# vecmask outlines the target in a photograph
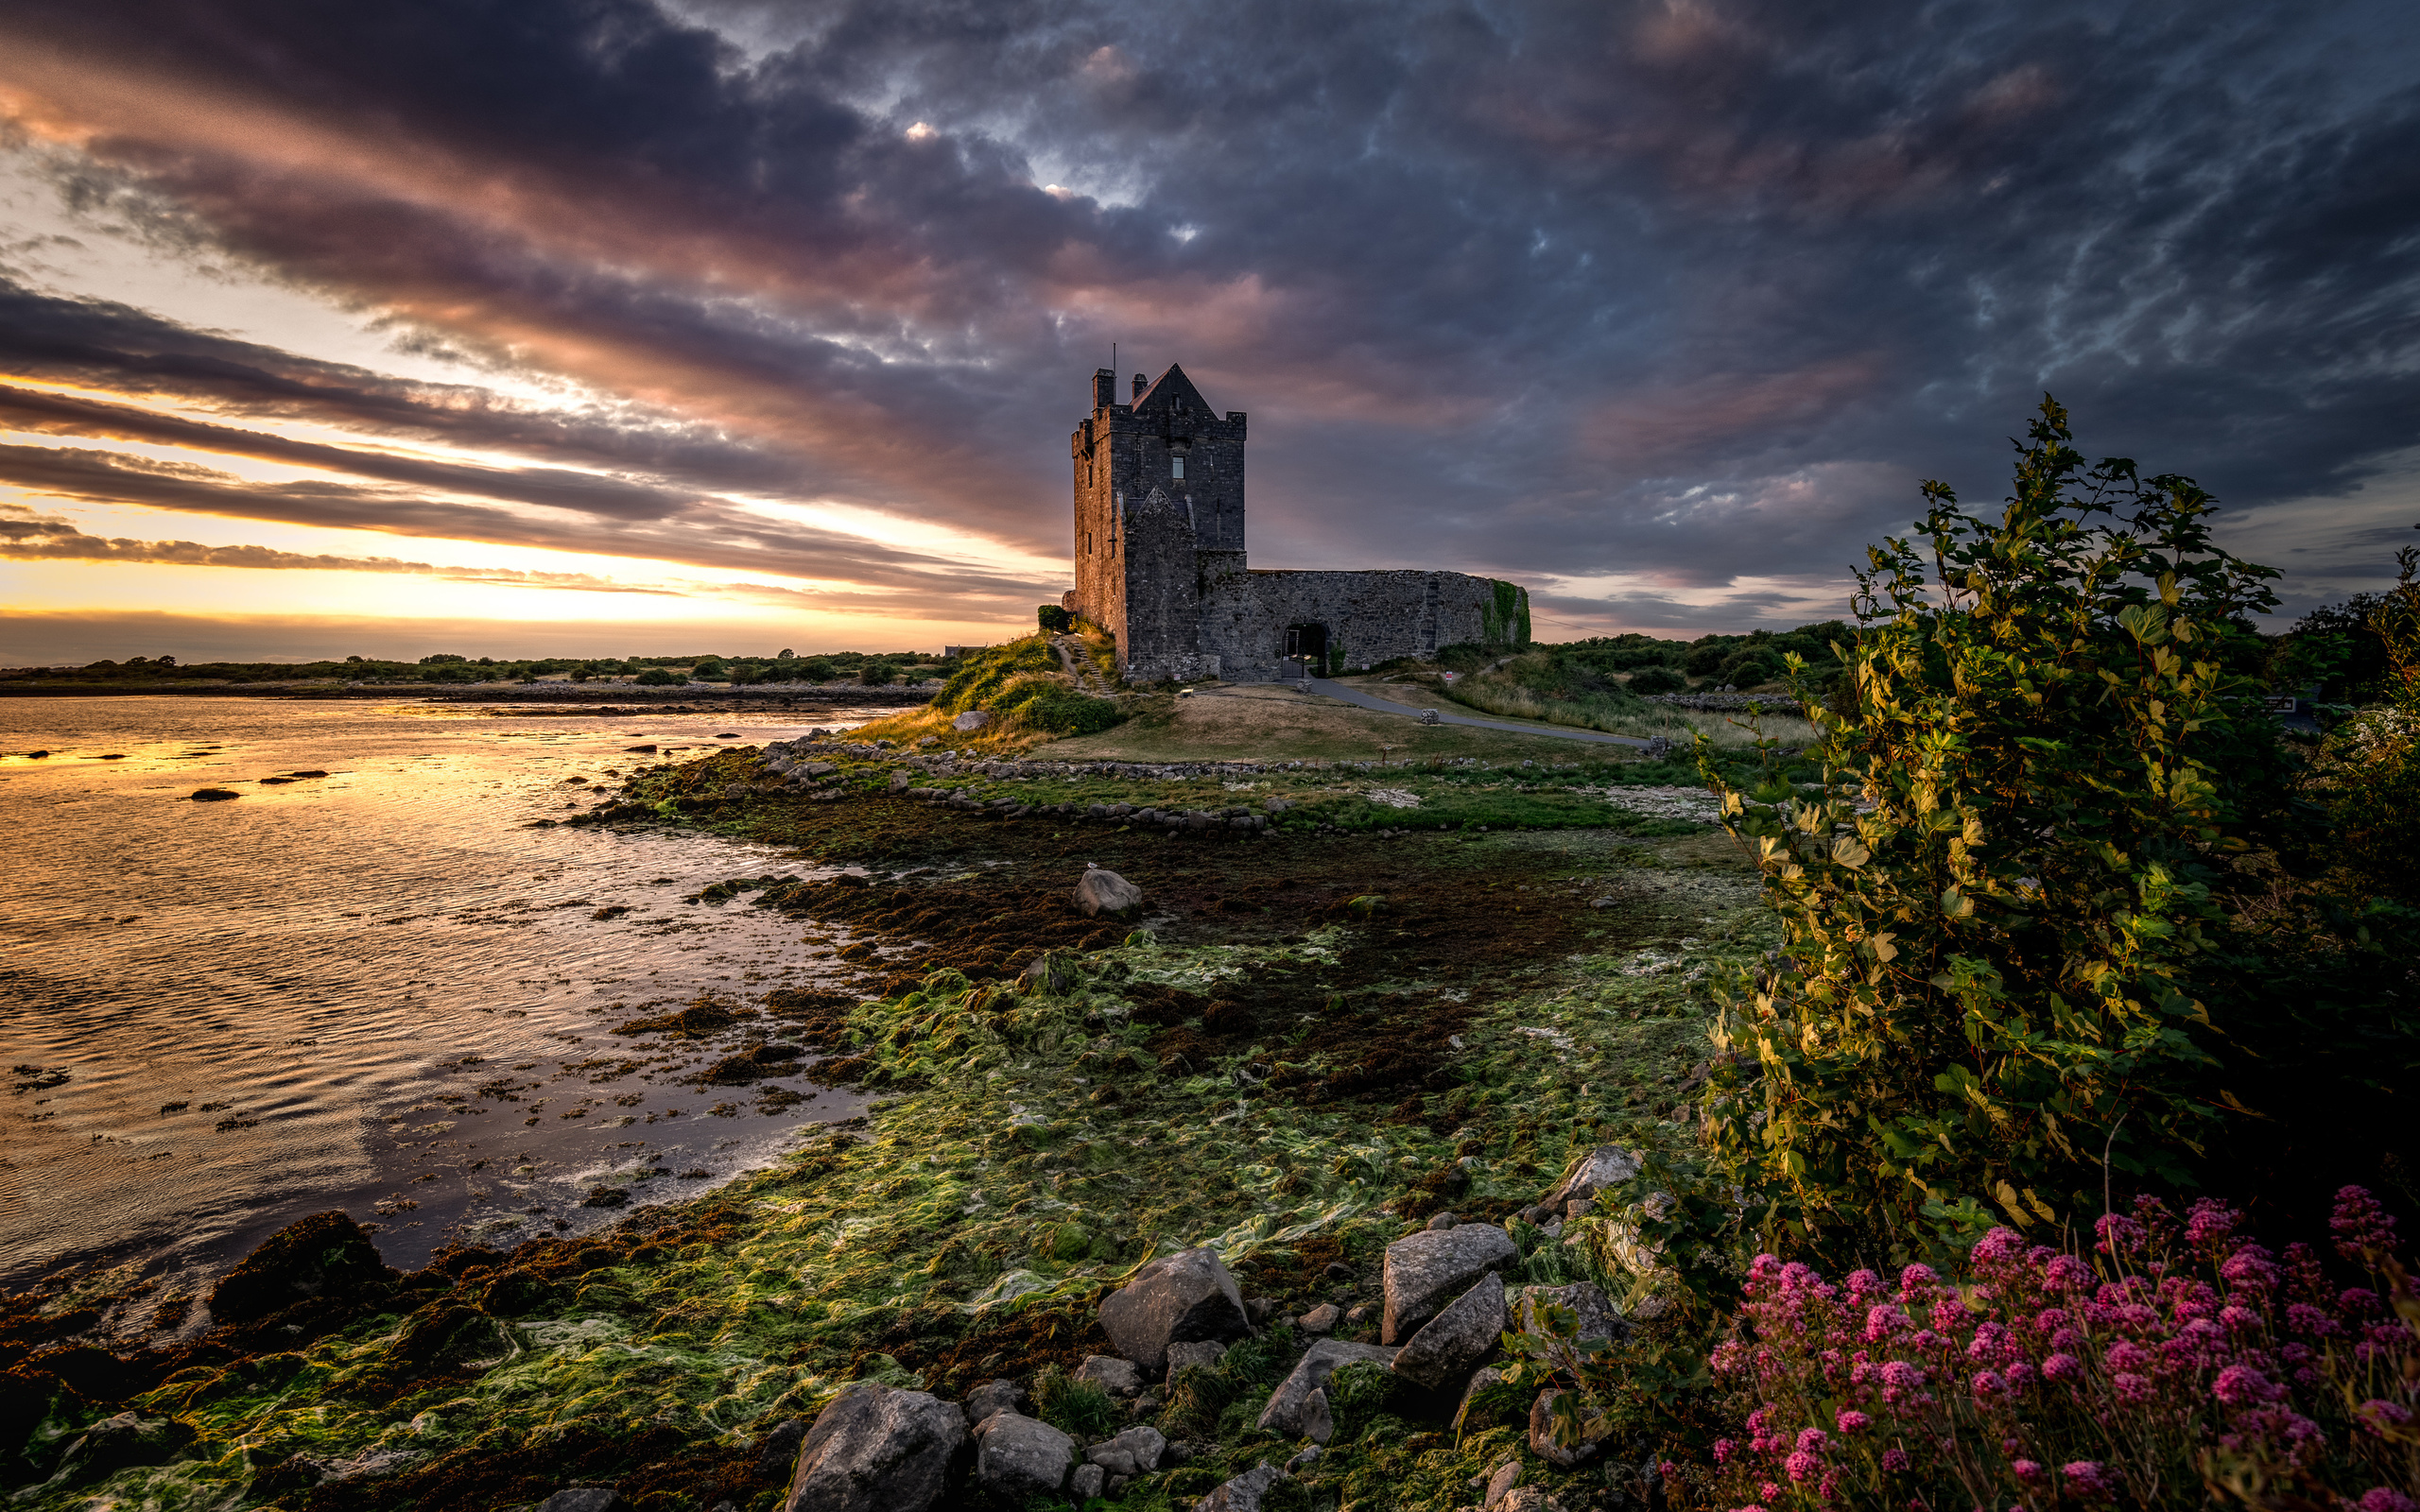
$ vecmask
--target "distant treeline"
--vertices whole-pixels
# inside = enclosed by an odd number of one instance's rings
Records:
[[[407,662],[358,657],[304,662],[184,662],[172,656],[97,662],[78,667],[26,668],[0,671],[0,679],[72,683],[269,682],[329,680],[372,684],[450,684],[513,683],[564,676],[574,682],[628,678],[642,685],[680,685],[694,681],[740,685],[850,681],[874,687],[946,677],[958,664],[955,659],[916,652],[872,653],[846,651],[802,656],[786,649],[767,658],[708,654],[644,657],[501,659],[439,653]]]

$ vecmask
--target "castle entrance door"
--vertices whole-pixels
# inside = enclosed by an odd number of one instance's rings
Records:
[[[1285,656],[1290,662],[1303,658],[1308,664],[1305,670],[1312,675],[1325,676],[1326,672],[1327,645],[1327,632],[1324,625],[1310,623],[1288,627],[1285,635]]]

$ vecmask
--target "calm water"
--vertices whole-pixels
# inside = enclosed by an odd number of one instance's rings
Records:
[[[593,802],[569,778],[601,780],[656,759],[624,747],[754,743],[879,715],[833,710],[769,724],[765,713],[594,715],[393,703],[142,698],[0,699],[0,842],[8,885],[0,915],[0,1061],[12,1067],[0,1147],[0,1287],[91,1260],[146,1261],[194,1284],[297,1216],[335,1206],[374,1225],[389,1262],[411,1266],[450,1237],[504,1243],[605,1224],[620,1214],[581,1203],[602,1182],[647,1201],[683,1195],[768,1160],[857,1103],[843,1091],[774,1112],[756,1108],[763,1087],[703,1089],[686,1077],[730,1046],[671,1047],[604,1031],[708,995],[745,1005],[775,988],[830,985],[846,937],[748,908],[683,904],[682,895],[727,876],[817,872],[775,849],[656,832],[525,827]],[[240,800],[197,804],[186,795],[209,784],[239,789]],[[330,775],[264,786],[258,778],[316,768]]]

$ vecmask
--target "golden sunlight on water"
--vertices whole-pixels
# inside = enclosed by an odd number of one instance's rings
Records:
[[[609,1036],[611,1026],[710,995],[736,1003],[831,980],[841,937],[809,944],[793,919],[683,902],[705,883],[769,872],[815,874],[772,848],[649,830],[527,826],[593,802],[583,786],[656,760],[628,746],[705,747],[789,737],[808,723],[748,714],[526,713],[409,703],[158,697],[0,700],[0,831],[9,867],[0,938],[0,1057],[12,1067],[0,1151],[0,1286],[74,1263],[141,1259],[178,1272],[218,1268],[296,1216],[336,1207],[373,1225],[389,1262],[410,1266],[450,1237],[503,1242],[595,1226],[616,1214],[582,1202],[602,1184],[642,1201],[676,1196],[766,1160],[823,1120],[854,1115],[856,1099],[828,1091],[784,1111],[755,1089],[705,1088],[687,1078],[721,1050]],[[190,801],[206,785],[241,792],[233,801]]]

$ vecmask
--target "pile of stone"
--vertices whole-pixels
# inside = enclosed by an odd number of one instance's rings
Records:
[[[1550,1305],[1575,1314],[1581,1338],[1621,1339],[1630,1325],[1595,1284],[1508,1288],[1503,1276],[1519,1252],[1508,1229],[1442,1215],[1385,1249],[1379,1344],[1317,1337],[1270,1397],[1256,1426],[1306,1444],[1281,1467],[1264,1462],[1219,1486],[1195,1503],[1198,1512],[1258,1512],[1276,1485],[1317,1465],[1337,1423],[1327,1389],[1337,1370],[1352,1365],[1377,1365],[1409,1383],[1443,1418],[1504,1377],[1492,1363],[1507,1332],[1538,1332]],[[1087,1443],[1028,1412],[1028,1395],[1014,1381],[995,1380],[956,1404],[921,1392],[865,1383],[844,1389],[800,1437],[785,1512],[918,1512],[953,1503],[970,1480],[995,1500],[1118,1497],[1132,1481],[1190,1457],[1146,1421]],[[1153,1261],[1098,1305],[1098,1322],[1117,1353],[1087,1358],[1074,1377],[1103,1391],[1132,1419],[1158,1412],[1154,1386],[1173,1389],[1187,1367],[1216,1367],[1232,1342],[1253,1335],[1270,1303],[1247,1303],[1217,1252],[1204,1246]],[[1589,1152],[1525,1218],[1533,1223],[1585,1215],[1602,1190],[1636,1176],[1639,1164],[1629,1152],[1609,1145]],[[1567,1469],[1598,1457],[1603,1445],[1556,1443],[1552,1429],[1555,1391],[1543,1391],[1530,1406],[1528,1447],[1547,1463]],[[1551,1505],[1536,1488],[1519,1489],[1519,1462],[1508,1462],[1484,1482],[1485,1506],[1505,1511]],[[1324,1333],[1338,1323],[1330,1303],[1298,1320],[1306,1332]],[[1624,1469],[1626,1479],[1652,1482],[1653,1470]]]

